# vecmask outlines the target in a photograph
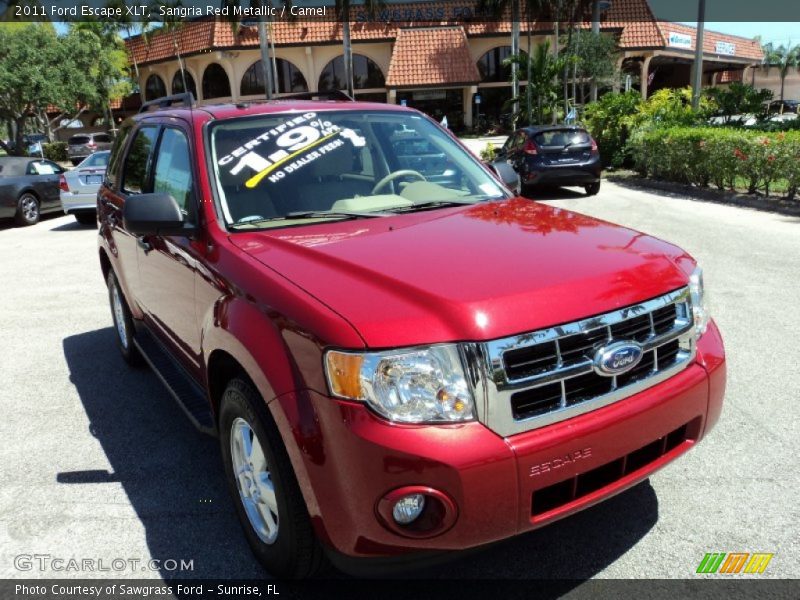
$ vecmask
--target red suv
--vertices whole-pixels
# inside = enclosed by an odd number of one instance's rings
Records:
[[[447,131],[419,112],[397,106],[356,102],[303,100],[193,107],[190,96],[160,100],[121,127],[98,199],[99,253],[122,355],[128,362],[148,362],[198,427],[219,437],[227,478],[247,540],[269,572],[286,577],[309,576],[327,559],[344,570],[396,561],[407,564],[436,553],[474,547],[540,527],[627,489],[694,446],[719,418],[725,384],[724,351],[720,335],[704,306],[702,274],[692,258],[676,246],[621,227],[514,196]],[[437,157],[436,169],[409,168],[409,138]]]

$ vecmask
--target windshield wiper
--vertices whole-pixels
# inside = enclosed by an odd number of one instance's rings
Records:
[[[260,223],[298,219],[308,219],[329,217],[350,218],[359,218],[386,217],[391,215],[385,213],[373,212],[369,213],[365,212],[349,211],[318,210],[314,211],[311,210],[307,211],[294,211],[281,216],[266,218],[255,217],[245,220],[241,220],[233,224],[232,227],[245,226],[250,226]]]
[[[391,209],[386,209],[392,212],[412,212],[418,209],[434,208],[438,208],[450,206],[469,205],[473,205],[484,200],[495,197],[482,195],[480,196],[471,196],[469,200],[462,198],[453,198],[423,202]]]
[[[350,217],[357,218],[362,217],[367,218],[386,217],[391,215],[379,212],[340,211],[342,210],[309,210],[307,211],[296,211],[285,214],[277,219],[297,219],[330,217]]]

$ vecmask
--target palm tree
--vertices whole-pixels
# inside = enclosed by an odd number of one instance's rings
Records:
[[[512,27],[511,36],[511,51],[514,56],[519,55],[519,49],[520,33],[519,29],[520,21],[520,0],[478,0],[476,8],[479,13],[487,13],[498,19],[510,6]],[[517,98],[519,94],[519,82],[518,69],[519,65],[518,61],[510,61],[511,65],[511,76],[512,98]],[[519,111],[519,104],[515,101],[512,106],[512,118],[515,125]],[[530,15],[530,10],[526,9],[526,15]],[[528,42],[530,45],[530,32],[529,30]]]
[[[345,80],[347,92],[351,97],[354,95],[354,88],[352,62],[352,49],[350,29],[350,16],[351,0],[335,0],[335,11],[336,17],[342,21],[344,58]],[[386,6],[385,0],[364,0],[362,7],[368,19],[374,19],[379,11]]]
[[[528,85],[525,90],[526,96],[526,106],[533,106],[535,100],[535,109],[520,115],[529,123],[543,124],[547,110],[554,114],[558,111],[554,108],[557,102],[559,85],[557,78],[566,63],[563,57],[557,58],[550,51],[550,43],[547,39],[545,42],[535,47],[531,54],[524,56],[520,55],[508,57],[505,62],[522,64],[529,74]]]
[[[789,67],[797,67],[800,60],[800,45],[794,46],[782,44],[776,47],[771,43],[768,43],[763,46],[764,55],[763,64],[768,68],[774,66],[779,67],[779,72],[781,84],[780,91],[780,100],[783,101],[784,95],[785,79],[788,73]]]
[[[109,27],[113,27],[118,33],[125,33],[125,37],[129,39],[133,36],[138,34],[146,45],[148,42],[148,35],[153,23],[149,21],[134,21],[126,12],[126,4],[125,0],[109,0],[106,4],[107,8],[119,10],[120,15],[113,20],[106,23]],[[138,62],[135,54],[132,49],[126,45],[126,49],[133,64],[134,69],[136,86],[139,90],[140,100],[144,104],[144,93],[140,85],[140,74]]]
[[[162,20],[162,31],[166,34],[171,36],[174,50],[178,61],[184,91],[189,91],[185,74],[185,66],[180,51],[180,47],[178,39],[178,34],[183,26],[183,20],[178,16],[166,16],[180,14],[179,9],[184,6],[182,0],[153,0],[150,11],[154,14],[160,14],[159,9],[163,7],[165,10],[165,15]]]

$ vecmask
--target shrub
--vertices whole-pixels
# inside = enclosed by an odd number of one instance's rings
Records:
[[[46,158],[53,161],[59,162],[67,161],[68,159],[67,142],[53,142],[51,143],[44,143],[42,147],[44,156]]]
[[[584,123],[597,143],[604,165],[622,166],[626,161],[625,149],[630,133],[630,122],[632,117],[637,111],[642,103],[640,93],[635,91],[621,94],[611,93],[602,96],[597,102],[587,105],[584,114]]]
[[[800,186],[800,132],[763,133],[738,129],[707,127],[671,127],[638,132],[629,142],[629,150],[637,169],[642,175],[705,187],[712,184],[721,189],[733,189],[742,184],[750,194],[762,191],[768,196],[778,181],[790,199],[794,198]]]
[[[484,161],[490,162],[494,160],[496,156],[496,148],[490,141],[480,152],[480,158]]]

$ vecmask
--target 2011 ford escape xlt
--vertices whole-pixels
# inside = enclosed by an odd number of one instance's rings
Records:
[[[722,340],[704,305],[702,272],[690,256],[673,245],[621,227],[514,196],[444,129],[417,111],[383,104],[297,99],[264,103],[193,107],[189,95],[158,100],[121,127],[98,198],[99,252],[121,353],[131,363],[147,360],[198,428],[219,436],[225,471],[243,528],[254,553],[271,573],[286,577],[309,576],[327,559],[343,568],[478,546],[542,526],[633,486],[695,445],[717,421],[726,383]],[[435,166],[411,161],[415,144],[436,159]]]

